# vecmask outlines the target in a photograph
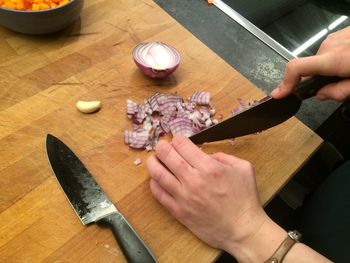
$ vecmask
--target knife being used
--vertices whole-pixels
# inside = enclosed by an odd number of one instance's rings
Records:
[[[303,81],[299,84],[294,93],[285,98],[279,99],[274,99],[269,96],[263,99],[260,103],[245,110],[217,124],[189,137],[192,142],[196,144],[200,144],[206,142],[210,142],[233,138],[263,131],[279,124],[289,119],[297,113],[304,99],[307,99],[316,95],[317,91],[327,84],[340,81],[342,78],[337,77],[319,76],[314,76]]]
[[[112,203],[87,169],[75,154],[61,141],[48,133],[46,140],[46,148],[49,161],[53,171],[58,181],[70,203],[83,224],[86,225],[94,222],[100,225],[105,225],[111,228],[128,262],[133,263],[152,263],[157,261],[149,249],[132,227]]]

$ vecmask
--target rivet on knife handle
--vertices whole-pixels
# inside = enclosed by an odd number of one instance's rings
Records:
[[[154,257],[151,252],[142,240],[131,226],[123,216],[119,213],[113,213],[97,221],[97,224],[103,225],[107,226],[111,228],[116,238],[118,243],[124,254],[124,255],[129,263],[153,263],[158,261]]]

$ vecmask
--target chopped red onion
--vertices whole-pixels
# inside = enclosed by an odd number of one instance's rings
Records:
[[[241,107],[235,108],[231,110],[232,115],[234,115],[238,114],[243,111],[250,108],[260,104],[271,98],[270,96],[265,96],[265,97],[259,100],[253,100],[247,103],[244,102],[243,99],[239,98],[237,99]],[[220,118],[220,115],[219,116]]]
[[[165,100],[166,100],[166,96],[165,95],[158,92],[152,96],[147,99],[149,100],[147,100],[150,105],[152,110],[155,111],[159,111],[159,105],[164,104]]]
[[[127,115],[131,120],[133,129],[132,131],[125,131],[124,136],[124,140],[131,148],[140,149],[153,150],[160,137],[170,132],[174,135],[179,133],[188,137],[206,128],[219,123],[217,119],[212,119],[216,112],[210,100],[210,94],[207,92],[200,92],[196,91],[189,99],[186,103],[182,97],[175,94],[167,95],[158,92],[144,101],[143,103],[139,104],[129,99],[127,101],[127,107],[126,111]],[[237,114],[264,101],[270,97],[266,97],[258,101],[254,100],[246,104],[240,97],[238,100],[240,107],[232,110],[232,114]],[[219,113],[218,119],[222,119],[223,115]]]
[[[160,42],[152,42],[148,43],[141,43],[136,46],[132,52],[134,60],[136,64],[141,70],[144,74],[153,78],[163,78],[175,71],[178,66],[180,62],[180,55],[178,51],[173,47],[164,43]]]
[[[134,164],[137,166],[141,164],[142,162],[143,161],[139,158],[137,158],[136,160],[135,158]]]
[[[192,124],[190,119],[182,117],[181,117],[171,120],[168,124],[168,125],[173,136],[176,134],[181,134],[187,137],[189,137],[194,134],[193,133]]]
[[[193,102],[199,105],[206,105],[208,106],[210,102],[210,96],[209,92],[205,92],[197,91],[193,93],[193,95],[189,98],[190,102]]]
[[[154,148],[160,137],[170,132],[174,135],[179,133],[188,137],[197,132],[218,122],[217,120],[212,120],[211,117],[215,114],[215,110],[210,101],[210,96],[208,92],[195,92],[189,101],[185,102],[182,97],[175,94],[167,95],[161,93],[157,93],[147,99],[142,104],[137,104],[131,100],[127,100],[127,116],[131,119],[133,131],[125,131],[124,138],[125,143],[133,148],[151,150]]]
[[[147,145],[145,148],[147,152],[154,150],[152,149],[154,148],[150,145]]]
[[[136,103],[131,100],[128,99],[127,102],[127,114],[130,119],[138,110],[138,107]]]
[[[208,127],[210,127],[213,123],[211,119],[207,119],[205,122],[205,126]]]
[[[130,147],[138,149],[142,149],[146,147],[149,143],[149,133],[147,130],[143,129],[139,129],[135,131],[125,131],[124,134],[124,140],[127,145],[128,143]]]

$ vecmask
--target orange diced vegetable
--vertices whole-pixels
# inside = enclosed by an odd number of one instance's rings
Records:
[[[38,11],[39,9],[40,11],[39,4],[33,3],[32,8],[32,10]]]
[[[68,0],[64,0],[60,1],[61,2],[57,5],[61,6],[66,4],[70,1]]]
[[[50,6],[48,4],[44,3],[39,3],[39,9],[42,10],[46,10],[50,8]]]
[[[15,7],[15,4],[11,3],[13,2],[7,1],[1,6],[11,9],[15,9],[16,5]]]
[[[70,2],[72,0],[0,0],[0,6],[3,7],[16,10],[36,10],[34,11],[42,10],[46,10],[52,8],[56,8],[57,6],[61,6],[66,4]]]
[[[18,1],[16,7],[17,10],[25,10],[26,9],[24,4],[23,1]]]

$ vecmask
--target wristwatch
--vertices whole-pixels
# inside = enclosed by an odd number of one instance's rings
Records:
[[[292,230],[294,231],[289,231],[286,238],[281,244],[270,258],[263,263],[281,263],[287,254],[294,244],[300,242],[301,237],[301,233],[300,233],[296,230]]]

